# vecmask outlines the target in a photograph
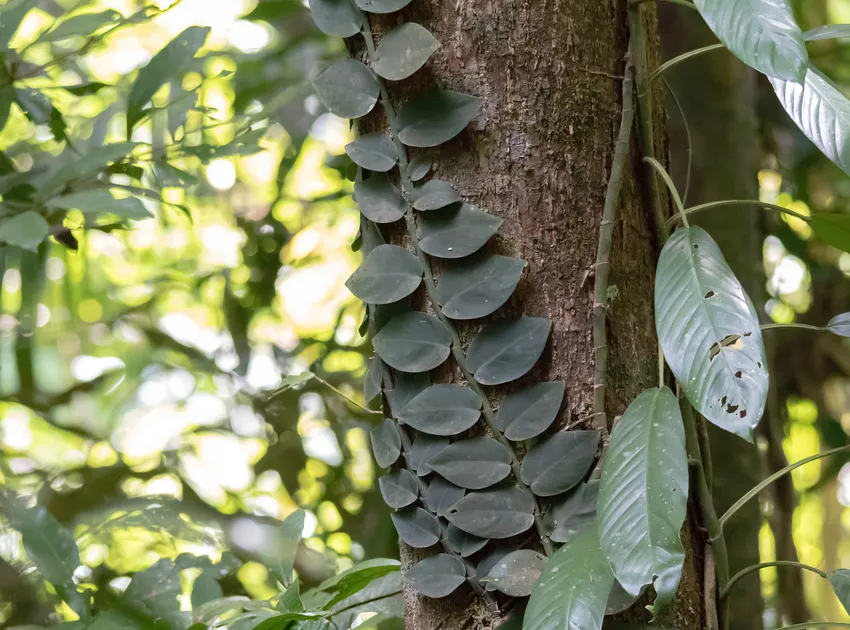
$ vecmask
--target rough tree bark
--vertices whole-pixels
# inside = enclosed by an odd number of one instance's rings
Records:
[[[592,334],[593,278],[600,219],[621,110],[621,76],[628,44],[627,11],[624,3],[553,0],[421,0],[394,16],[371,18],[377,36],[401,22],[416,21],[428,27],[443,45],[422,73],[390,89],[397,102],[434,84],[483,97],[485,103],[475,123],[457,139],[433,152],[438,176],[451,181],[466,199],[505,219],[500,235],[489,247],[528,260],[527,274],[508,308],[551,318],[554,328],[548,349],[529,378],[565,381],[567,394],[558,424],[564,429],[592,428],[594,367]],[[642,173],[635,136],[629,173],[624,183],[612,251],[611,284],[616,286],[609,312],[608,415],[613,420],[640,391],[656,383],[656,345],[652,308],[653,272],[659,246],[650,208],[646,205],[639,180]],[[491,628],[499,624],[467,590],[444,600],[426,600],[409,590],[406,594],[406,627],[412,630]],[[703,627],[702,538],[690,520],[682,536],[690,551],[677,602],[662,618],[660,625],[668,629],[695,630]],[[654,6],[646,5],[650,55],[657,57]],[[403,547],[401,555],[405,569],[424,554]],[[639,604],[630,620],[649,621]],[[659,154],[665,143],[657,138]]]

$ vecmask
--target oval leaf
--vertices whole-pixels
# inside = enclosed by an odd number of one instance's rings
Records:
[[[765,353],[757,314],[748,296],[728,265],[715,242],[701,227],[677,230],[663,248],[658,264],[655,288],[656,327],[660,343],[672,371],[683,388],[688,399],[701,414],[719,427],[752,441],[752,432],[764,410],[768,388]]]
[[[416,479],[407,469],[400,469],[389,473],[379,478],[379,486],[383,499],[389,507],[395,509],[400,509],[412,504],[418,499],[418,484]]]
[[[378,14],[386,14],[398,11],[408,5],[412,0],[355,0],[356,4],[365,11]]]
[[[467,204],[462,204],[458,209],[450,208],[445,211],[424,217],[419,227],[420,245],[421,249],[431,256],[450,259],[463,258],[479,250],[499,229],[503,220]]]
[[[413,98],[403,106],[397,119],[399,140],[409,147],[432,147],[444,143],[459,134],[476,115],[482,99],[450,90],[434,89]]]
[[[407,174],[411,181],[416,182],[424,178],[430,171],[433,164],[431,159],[429,156],[421,155],[415,155],[410,161],[407,168]]]
[[[362,63],[353,59],[343,59],[333,64],[318,76],[313,84],[317,94],[329,111],[338,116],[351,119],[364,116],[372,110],[377,102],[380,90],[378,83],[371,71]]]
[[[475,536],[467,533],[450,523],[447,528],[447,541],[451,549],[463,557],[467,557],[472,555],[483,548],[488,543],[488,539]]]
[[[410,468],[416,471],[419,476],[424,476],[432,472],[430,462],[433,457],[449,446],[450,441],[446,438],[434,437],[424,434],[417,434],[413,442],[409,455],[409,464]]]
[[[433,435],[444,436],[456,435],[472,427],[480,418],[481,400],[470,388],[452,384],[439,384],[430,387],[411,400],[399,416],[400,421],[411,426],[419,431]]]
[[[816,237],[825,243],[850,254],[850,215],[829,213],[816,213],[811,217],[810,225]]]
[[[520,441],[534,438],[549,428],[555,419],[563,401],[565,386],[564,382],[544,382],[534,384],[506,396],[502,403],[496,418],[497,428],[502,431],[507,438],[513,441]]]
[[[416,548],[428,548],[440,540],[440,525],[436,518],[421,508],[416,508],[390,514],[400,538],[410,546]]]
[[[390,181],[385,173],[375,173],[365,180],[356,183],[354,188],[356,201],[362,214],[371,221],[378,223],[391,223],[397,221],[403,217],[407,208],[407,203],[399,191]]]
[[[435,179],[437,180],[431,180],[415,190],[412,197],[413,201],[413,206],[416,210],[423,211],[428,211],[440,209],[462,200],[459,194],[447,181]]]
[[[566,542],[571,538],[596,522],[597,502],[599,487],[599,480],[592,480],[582,484],[563,501],[553,507],[554,528],[550,538],[553,542],[562,543]]]
[[[850,613],[850,570],[846,569],[838,569],[827,574],[827,578],[833,588],[836,596],[840,601],[846,612]]]
[[[440,44],[427,29],[416,23],[405,23],[384,36],[376,50],[372,68],[381,77],[390,80],[402,80],[408,78],[423,66],[434,52],[439,48]]]
[[[438,320],[422,312],[408,312],[395,317],[386,324],[375,337],[373,341],[374,348],[384,362],[398,370],[415,373],[428,371],[437,367],[445,361],[449,354],[452,341],[450,331]]]
[[[443,516],[445,512],[461,499],[465,495],[466,490],[455,485],[436,475],[429,486],[426,498],[426,503],[429,510],[439,516]]]
[[[0,241],[10,245],[33,251],[37,250],[38,246],[49,236],[50,227],[46,220],[37,212],[30,210],[17,215],[0,219]]]
[[[512,381],[526,374],[533,366],[542,353],[551,329],[551,321],[546,318],[534,318],[523,316],[518,319],[507,323],[490,324],[481,331],[470,344],[467,360],[467,367],[472,372],[476,381],[485,385],[497,385]]]
[[[381,172],[389,171],[396,165],[398,158],[398,153],[395,145],[390,138],[381,133],[370,133],[362,136],[345,146],[346,154],[359,166],[372,171]]]
[[[385,418],[381,423],[370,431],[370,437],[374,456],[376,461],[381,468],[387,468],[397,461],[401,447],[401,439],[397,428],[394,422],[390,419]]]
[[[346,287],[357,297],[368,304],[389,304],[401,300],[414,292],[421,283],[422,270],[418,260],[413,253],[403,247],[385,244],[377,247],[370,252],[364,261],[346,282]]]
[[[309,0],[309,6],[314,21],[319,29],[326,34],[344,37],[349,37],[359,33],[361,26],[361,18],[356,8],[350,0]]]
[[[827,325],[827,329],[834,334],[843,337],[850,337],[850,313],[843,313],[832,318]]]
[[[695,5],[711,29],[730,51],[745,63],[771,78],[802,82],[806,74],[808,59],[802,32],[794,17],[793,9],[789,0],[694,0]]]
[[[398,417],[408,403],[416,396],[430,386],[430,379],[427,373],[409,374],[402,372],[396,372],[393,376],[393,382],[391,388],[386,389],[386,394],[392,415]]]
[[[492,438],[479,437],[453,443],[432,458],[429,463],[432,469],[449,481],[461,487],[475,490],[489,487],[507,477],[511,471],[511,455],[507,448]]]
[[[638,396],[628,408],[612,432],[610,445],[605,457],[599,491],[598,515],[600,543],[618,581],[629,594],[636,595],[655,578],[655,588],[658,595],[654,609],[659,610],[671,600],[677,590],[685,557],[679,534],[686,515],[688,492],[688,467],[682,416],[675,395],[667,387],[649,389]]]
[[[508,554],[496,563],[485,578],[486,582],[502,592],[512,597],[525,597],[531,594],[534,586],[540,577],[547,560],[545,556],[533,550],[523,549]]]
[[[147,210],[139,199],[131,196],[119,198],[114,197],[108,189],[92,189],[54,198],[47,202],[49,206],[62,209],[77,209],[84,214],[113,214],[124,219],[137,220],[152,217],[151,213]]]
[[[374,357],[369,363],[364,379],[363,392],[364,402],[368,404],[381,393],[383,384],[383,372],[384,368],[383,363],[378,357]]]
[[[567,491],[579,483],[589,470],[596,456],[599,435],[597,431],[571,431],[557,433],[532,448],[523,460],[521,468],[521,480],[538,496],[553,496]]]
[[[499,539],[511,537],[528,530],[534,523],[535,500],[530,493],[517,487],[509,487],[470,493],[448,510],[446,517],[452,524],[466,532],[484,538]]]
[[[445,597],[453,592],[466,580],[466,570],[463,561],[448,554],[440,554],[422,560],[408,571],[404,576],[405,582],[418,592],[426,597],[437,598]]]
[[[500,307],[509,299],[516,287],[527,264],[524,260],[509,257],[484,254],[448,267],[442,273],[437,290],[437,300],[443,307],[443,314],[453,319],[460,320],[474,319],[491,314]]]

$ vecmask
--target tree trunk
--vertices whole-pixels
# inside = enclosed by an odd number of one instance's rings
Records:
[[[427,27],[443,45],[426,68],[410,80],[390,87],[395,102],[434,84],[483,97],[484,105],[474,124],[457,139],[433,152],[438,176],[453,183],[465,199],[505,219],[499,236],[489,247],[529,262],[525,277],[508,308],[552,319],[552,336],[546,352],[530,376],[536,380],[560,380],[566,383],[566,400],[558,422],[563,429],[592,428],[594,369],[592,327],[594,272],[600,220],[621,111],[621,80],[628,43],[626,8],[620,3],[550,0],[425,0],[412,4],[398,16],[372,17],[372,28],[379,34],[397,23],[415,21]],[[609,312],[608,418],[615,418],[642,389],[655,385],[657,348],[652,313],[653,274],[658,250],[655,228],[635,173],[642,173],[635,140],[616,222],[611,260],[611,284],[616,286]],[[443,600],[425,600],[409,589],[406,594],[406,626],[411,630],[490,628],[499,624],[467,590]],[[677,602],[661,617],[661,627],[692,630],[702,628],[702,538],[690,522],[682,535],[687,547],[700,550],[689,554]],[[654,34],[654,6],[643,5],[653,25],[648,47],[653,58],[658,55]],[[425,554],[403,547],[402,560],[405,569]],[[649,620],[639,604],[631,618],[644,622]],[[463,334],[478,329],[460,327]]]

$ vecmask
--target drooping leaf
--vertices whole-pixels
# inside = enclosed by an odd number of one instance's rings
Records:
[[[588,472],[595,458],[599,437],[598,431],[570,431],[556,433],[532,448],[523,460],[521,468],[521,479],[537,496],[553,496],[569,490],[578,484]]]
[[[564,397],[565,387],[564,382],[541,382],[526,387],[508,395],[504,399],[496,417],[497,428],[502,431],[507,438],[513,441],[521,441],[536,437],[551,426],[559,411]]]
[[[814,41],[835,39],[846,38],[850,37],[850,24],[829,24],[823,26],[817,27],[809,30],[804,33],[804,41]]]
[[[556,628],[575,630],[601,630],[607,599],[615,579],[600,547],[595,527],[589,528],[565,544],[550,558],[533,590],[524,616],[523,630],[548,630]]]
[[[463,561],[451,555],[443,553],[423,560],[418,563],[407,572],[404,577],[406,582],[415,590],[426,597],[435,598],[445,597],[455,591],[466,579],[466,571]]]
[[[0,219],[0,240],[8,245],[14,246],[33,251],[48,237],[50,229],[49,225],[43,217],[35,211],[30,210],[20,214]]]
[[[440,525],[436,518],[421,508],[412,508],[391,514],[391,518],[400,537],[408,545],[415,548],[427,548],[438,542],[440,538]]]
[[[370,133],[362,136],[347,145],[345,149],[348,156],[359,166],[371,171],[382,172],[390,171],[396,164],[398,160],[398,154],[395,144],[383,133]]]
[[[370,177],[355,184],[355,197],[362,214],[371,221],[378,223],[391,223],[397,221],[403,217],[407,208],[407,203],[398,189],[394,186],[385,173],[373,173]]]
[[[451,184],[443,180],[434,179],[427,182],[415,190],[412,199],[412,204],[415,209],[421,211],[428,211],[437,210],[461,201],[461,197]]]
[[[122,142],[104,145],[86,153],[86,160],[75,159],[68,162],[60,168],[41,186],[44,193],[51,193],[64,184],[76,180],[90,177],[129,155],[138,144],[134,142]]]
[[[430,213],[424,217],[419,226],[420,246],[425,253],[438,258],[454,259],[466,257],[482,248],[492,236],[497,233],[503,221],[501,218],[487,213],[474,206],[463,204],[458,208],[448,208],[438,213]]]
[[[479,420],[482,403],[477,394],[467,387],[451,384],[438,384],[430,387],[411,400],[398,417],[400,421],[411,426],[419,431],[433,435],[444,436],[456,435],[470,428]]]
[[[127,109],[127,137],[132,136],[132,130],[143,114],[143,109],[159,89],[173,78],[184,73],[204,44],[210,31],[210,27],[191,26],[178,35],[153,57],[149,63],[140,69],[130,91]]]
[[[416,23],[405,23],[384,36],[376,50],[372,68],[378,75],[385,79],[398,81],[408,78],[423,66],[434,52],[439,48],[440,44],[427,29]]]
[[[117,198],[107,189],[92,189],[74,193],[49,200],[48,205],[55,208],[59,208],[67,210],[76,209],[85,214],[113,214],[123,219],[136,220],[148,218],[152,216],[139,199],[132,196]]]
[[[426,498],[426,503],[429,510],[439,516],[443,516],[445,512],[461,499],[465,495],[466,490],[447,481],[439,476],[435,476],[430,482]]]
[[[430,378],[427,373],[422,373],[410,374],[402,372],[396,372],[393,376],[392,389],[386,389],[386,394],[392,415],[398,417],[410,401],[431,385]]]
[[[446,448],[450,443],[447,438],[435,437],[425,434],[417,434],[413,442],[409,456],[409,464],[410,468],[416,471],[419,476],[424,476],[432,472],[430,464],[432,458]]]
[[[306,514],[304,510],[298,509],[287,516],[280,526],[277,544],[278,555],[276,567],[279,571],[284,585],[289,585],[292,581],[292,573],[297,549],[302,538]]]
[[[825,243],[850,254],[850,215],[827,213],[815,213],[811,218],[810,225],[816,237]],[[850,156],[850,150],[848,150],[848,156]],[[846,163],[850,164],[850,160]]]
[[[554,505],[553,512],[554,528],[550,536],[552,542],[562,543],[566,542],[571,538],[588,527],[595,525],[596,521],[597,503],[599,484],[599,480],[591,480],[578,486],[575,490],[562,501]]]
[[[599,537],[601,545],[617,579],[627,592],[636,596],[643,587],[653,582],[658,596],[654,610],[659,610],[672,599],[677,590],[685,557],[679,534],[686,515],[688,492],[688,467],[682,416],[675,396],[667,387],[647,389],[633,401],[613,430],[610,445],[604,460],[598,500]]]
[[[398,128],[398,137],[405,145],[415,147],[431,147],[439,145],[458,135],[477,114],[481,102],[479,98],[449,90],[434,89],[414,97],[403,106],[397,118]]]
[[[380,468],[387,468],[397,461],[401,447],[401,440],[396,425],[391,419],[385,418],[381,423],[370,431],[370,437],[374,456]]]
[[[388,304],[399,301],[413,293],[421,283],[422,271],[419,261],[413,253],[405,248],[394,245],[386,244],[377,247],[370,252],[364,261],[346,282],[346,287],[357,297],[368,304]]]
[[[808,59],[802,32],[794,17],[793,9],[789,0],[695,0],[695,5],[711,29],[730,51],[745,63],[771,78],[802,82],[806,74]]]
[[[433,164],[431,158],[425,155],[415,155],[410,161],[407,168],[407,174],[411,181],[416,182],[424,178],[430,171]]]
[[[606,615],[614,615],[623,612],[635,604],[637,600],[644,594],[645,590],[644,588],[639,596],[634,596],[625,591],[616,579],[615,579],[607,600],[605,612]]]
[[[371,13],[384,14],[396,12],[409,4],[412,0],[355,0],[356,4],[362,9]]]
[[[512,457],[508,449],[494,439],[486,437],[478,437],[453,443],[430,459],[430,465],[433,470],[449,481],[461,487],[474,490],[486,488],[499,482],[510,474]]]
[[[436,368],[445,361],[449,354],[452,341],[450,331],[438,320],[422,312],[408,312],[397,316],[390,320],[373,339],[374,348],[383,361],[395,369],[411,373],[423,372]]]
[[[531,493],[514,486],[469,493],[447,511],[446,517],[451,523],[466,532],[484,538],[499,539],[514,536],[527,530],[534,524],[534,515],[535,502]]]
[[[546,318],[535,318],[523,316],[518,319],[504,323],[496,323],[488,325],[470,343],[466,366],[473,374],[476,381],[485,385],[497,385],[509,382],[523,376],[532,368],[543,351],[551,329],[551,321]]]
[[[399,509],[409,506],[417,500],[418,496],[418,483],[414,476],[407,469],[398,469],[387,474],[379,478],[379,485],[382,496],[385,502],[390,508]]]
[[[485,254],[467,259],[447,267],[441,275],[437,290],[437,300],[442,305],[444,315],[453,319],[462,320],[474,319],[491,314],[505,303],[513,293],[527,264],[524,260],[508,257]]]
[[[49,31],[39,36],[38,41],[42,43],[59,41],[74,36],[90,36],[103,27],[115,25],[122,20],[121,14],[111,9],[99,12],[77,14],[65,20]]]
[[[486,582],[492,585],[498,590],[512,597],[525,597],[531,594],[534,586],[542,574],[547,558],[538,552],[527,549],[522,549],[510,553],[497,562],[485,578]]]
[[[367,405],[382,392],[383,373],[383,363],[378,357],[374,357],[369,363],[364,379],[363,391],[364,401]]]
[[[380,89],[376,79],[370,70],[362,63],[353,59],[342,59],[329,67],[318,76],[313,83],[317,94],[329,111],[338,116],[351,119],[362,117],[369,113],[374,107],[378,100]]]
[[[447,528],[446,533],[447,542],[452,550],[463,557],[467,557],[482,549],[488,543],[488,539],[475,536],[464,531],[450,523]]]
[[[663,248],[658,265],[655,287],[656,330],[666,359],[691,404],[707,419],[722,428],[751,441],[752,433],[764,410],[768,388],[768,376],[761,332],[755,308],[714,241],[702,228],[692,227],[676,231]]]
[[[827,329],[834,334],[843,337],[850,337],[850,313],[843,313],[832,318],[827,325]]]
[[[309,6],[314,21],[319,29],[326,34],[347,37],[357,34],[361,28],[361,18],[353,3],[349,0],[309,0]]]
[[[839,569],[831,571],[827,574],[827,578],[832,586],[836,596],[844,608],[846,612],[850,613],[850,570],[846,569]]]

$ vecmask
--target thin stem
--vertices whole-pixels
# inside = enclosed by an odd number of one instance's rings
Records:
[[[360,403],[354,400],[323,378],[313,373],[313,378],[321,383],[330,390],[352,405],[358,408],[365,413],[375,415],[383,415],[381,411],[371,410]]]
[[[829,621],[810,621],[783,627],[778,630],[802,630],[808,628],[823,627],[846,628],[850,628],[850,623]]]
[[[771,323],[769,324],[764,324],[760,326],[761,330],[766,330],[784,328],[793,328],[811,330],[820,332],[829,331],[826,327],[812,325],[801,323]]]
[[[673,198],[680,217],[685,228],[689,227],[689,223],[686,215],[684,206],[677,190],[670,176],[660,162],[653,158],[649,157],[644,157],[644,161],[650,164],[657,172],[661,176]]]
[[[671,68],[683,62],[695,57],[717,50],[726,48],[725,44],[719,43],[690,51],[669,60],[654,70],[649,76],[647,82],[647,90],[652,82],[662,74]]]
[[[697,10],[696,6],[691,2],[687,0],[633,0],[630,3],[630,7],[634,7],[641,4],[649,2],[666,2],[672,4],[689,8],[695,10]]]
[[[691,130],[681,102],[667,79],[662,76],[662,81],[678,110],[685,131],[687,144],[687,163],[685,184],[682,196],[683,203],[687,205],[687,201],[690,189],[693,163],[693,144]]]
[[[761,482],[744,495],[730,507],[720,519],[721,529],[729,519],[750,500],[755,497],[765,488],[781,477],[806,464],[844,451],[850,450],[850,445],[846,445],[819,453],[803,459],[778,471]]]
[[[685,215],[690,215],[707,210],[717,208],[740,205],[752,205],[760,207],[764,209],[776,211],[802,220],[808,223],[811,221],[811,217],[806,216],[778,205],[756,200],[725,200],[705,203],[685,209]],[[682,217],[675,215],[667,220],[668,227],[674,225]]]
[[[763,568],[788,566],[803,569],[817,574],[822,578],[827,579],[827,573],[817,568],[803,563],[792,561],[770,561],[749,566],[736,573],[729,581],[726,586],[720,593],[719,597],[723,599],[728,596],[731,588],[741,579],[750,573],[757,572]]]

